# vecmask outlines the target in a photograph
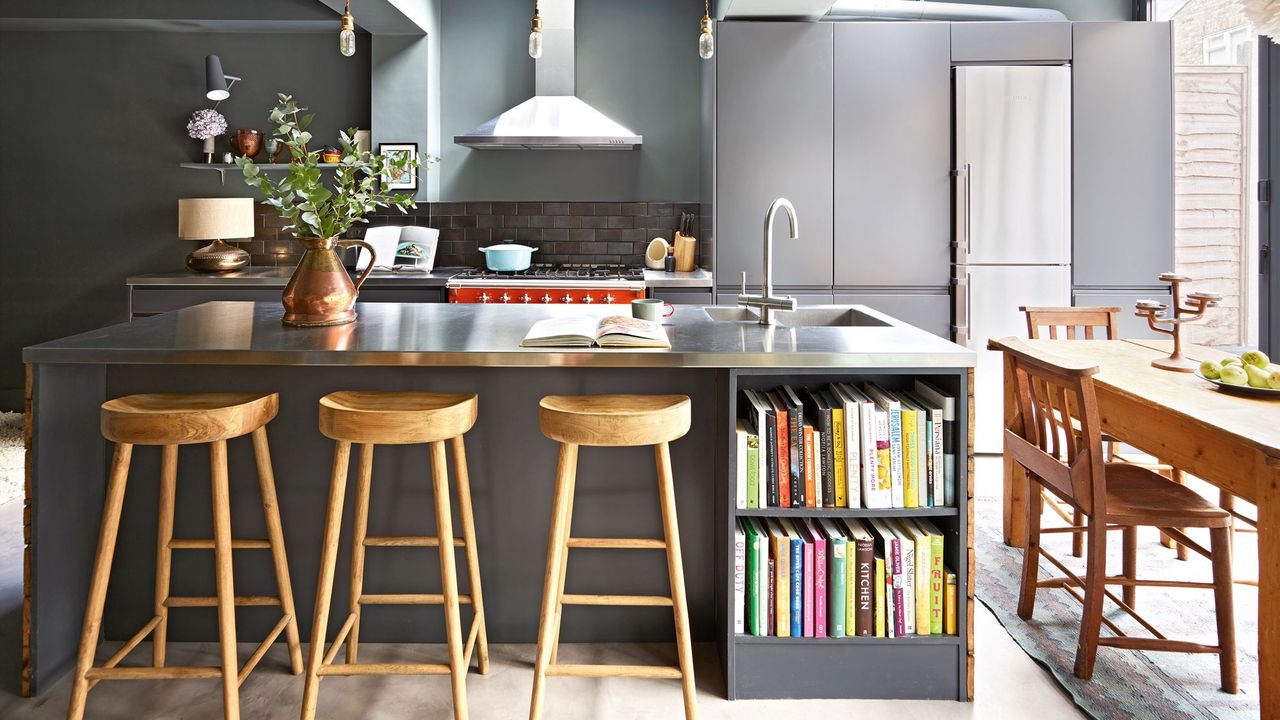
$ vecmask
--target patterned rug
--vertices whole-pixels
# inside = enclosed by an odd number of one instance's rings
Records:
[[[1258,718],[1259,714],[1257,648],[1257,589],[1236,583],[1234,593],[1241,693],[1233,696],[1220,691],[1217,655],[1146,652],[1100,647],[1093,681],[1082,681],[1072,674],[1082,605],[1063,589],[1039,589],[1033,620],[1026,623],[1016,615],[1023,551],[1006,546],[1002,541],[1000,498],[980,495],[975,502],[978,599],[991,610],[1025,652],[1052,673],[1081,709],[1095,718],[1206,719]],[[1159,588],[1139,588],[1136,609],[1167,637],[1216,644],[1212,590]],[[1156,530],[1139,535],[1138,577],[1206,581],[1211,580],[1210,562],[1193,552],[1187,561],[1177,561],[1174,551],[1159,546]],[[1236,577],[1256,577],[1256,535],[1237,534]],[[1044,547],[1082,576],[1084,560],[1071,557],[1068,534],[1042,535]],[[1108,601],[1103,612],[1127,634],[1150,636],[1129,616]],[[1112,532],[1108,561],[1112,574],[1120,574],[1120,536]],[[1207,532],[1202,538],[1193,532],[1192,537],[1208,547]],[[1047,566],[1048,562],[1041,562],[1041,577],[1048,577]],[[1054,524],[1046,513],[1045,527]]]

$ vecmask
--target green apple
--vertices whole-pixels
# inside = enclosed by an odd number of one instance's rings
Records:
[[[1270,388],[1269,378],[1267,372],[1253,365],[1245,365],[1244,370],[1246,371],[1248,383],[1251,387],[1266,388]]]
[[[1238,357],[1228,357],[1221,360],[1220,363],[1223,367],[1230,365],[1239,365],[1242,363]]]
[[[1241,362],[1245,365],[1251,365],[1263,369],[1268,368],[1270,361],[1266,354],[1259,350],[1251,350],[1241,354]]]
[[[1200,373],[1205,377],[1209,379],[1218,379],[1220,376],[1220,366],[1216,363],[1210,360],[1205,360],[1199,367]]]
[[[1280,369],[1276,369],[1271,371],[1268,376],[1268,381],[1270,388],[1280,390]]]
[[[1220,381],[1227,384],[1236,385],[1244,385],[1248,384],[1248,376],[1245,370],[1241,367],[1237,365],[1229,365],[1222,368],[1220,375]]]

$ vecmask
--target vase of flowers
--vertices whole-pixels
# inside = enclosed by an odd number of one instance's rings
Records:
[[[403,212],[417,206],[411,195],[387,193],[378,183],[379,176],[415,171],[422,163],[404,154],[392,156],[374,155],[355,146],[355,129],[340,133],[341,151],[331,186],[322,181],[319,151],[307,151],[306,144],[312,139],[307,129],[315,115],[306,115],[291,96],[280,94],[278,103],[268,116],[275,135],[294,157],[285,176],[275,182],[247,157],[236,158],[247,184],[258,189],[265,198],[263,203],[277,210],[306,250],[282,295],[285,326],[324,326],[345,324],[356,320],[354,306],[360,286],[375,266],[374,248],[361,240],[339,240],[354,224],[367,222],[366,216],[377,208],[392,206]],[[371,253],[370,264],[354,283],[334,250],[353,246],[361,246]],[[435,162],[429,156],[424,162]]]
[[[206,163],[213,163],[214,159],[216,139],[227,131],[227,122],[224,116],[215,110],[206,108],[195,111],[191,116],[187,124],[187,132],[190,137],[202,141],[202,161]]]

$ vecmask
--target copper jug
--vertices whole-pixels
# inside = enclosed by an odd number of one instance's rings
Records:
[[[300,237],[299,241],[307,249],[281,296],[285,311],[282,322],[287,326],[310,327],[339,325],[352,322],[357,318],[353,308],[360,288],[376,264],[376,253],[372,246],[361,240],[341,240],[334,238]],[[364,247],[370,254],[370,262],[354,283],[334,249],[353,246]]]

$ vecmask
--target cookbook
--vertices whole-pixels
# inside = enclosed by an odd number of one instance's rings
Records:
[[[521,343],[521,347],[642,347],[671,348],[670,342],[661,326],[654,322],[621,315],[611,315],[601,319],[585,316],[574,316],[542,319],[533,324]]]

